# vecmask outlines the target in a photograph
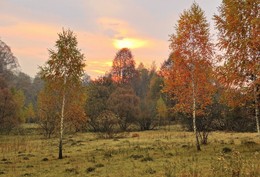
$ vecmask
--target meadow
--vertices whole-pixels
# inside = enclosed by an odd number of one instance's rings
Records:
[[[0,135],[0,176],[14,177],[31,176],[44,176],[48,177],[61,176],[89,176],[112,177],[132,177],[145,176],[172,177],[176,176],[185,177],[214,176],[219,177],[228,176],[235,177],[242,176],[255,177],[260,176],[260,137],[255,133],[212,132],[209,136],[209,145],[202,145],[202,151],[198,152],[196,151],[193,133],[184,131],[177,126],[172,127],[169,131],[164,129],[140,132],[133,132],[125,133],[116,138],[110,139],[106,139],[102,138],[97,134],[87,132],[65,135],[64,142],[64,159],[58,160],[58,137],[47,139],[40,135],[35,127],[28,126],[16,135]]]

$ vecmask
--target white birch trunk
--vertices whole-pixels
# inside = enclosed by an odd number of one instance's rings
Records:
[[[65,92],[66,78],[66,74],[64,74],[64,83],[63,87],[64,85],[63,91],[62,102],[61,113],[60,128],[60,133],[59,148],[59,159],[60,159],[64,158],[62,156],[62,146],[63,134],[64,116],[64,112],[66,97]]]
[[[199,141],[197,129],[196,124],[196,100],[195,89],[194,72],[193,74],[194,68],[192,68],[192,74],[191,72],[192,78],[192,94],[193,104],[192,108],[193,114],[193,128],[196,139],[196,146],[198,151],[200,151],[201,150]]]
[[[257,86],[254,86],[254,95],[255,109],[255,113],[256,125],[258,134],[260,135],[259,119],[259,106],[258,108],[259,104],[258,106],[259,102],[258,104],[257,91]]]

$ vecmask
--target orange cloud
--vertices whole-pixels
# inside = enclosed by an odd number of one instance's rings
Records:
[[[137,62],[141,61],[144,63],[150,63],[154,60],[158,59],[154,56],[163,56],[165,49],[168,49],[167,41],[162,41],[154,39],[150,37],[140,35],[137,31],[124,21],[118,19],[108,18],[101,18],[97,20],[100,29],[93,33],[80,29],[72,29],[76,35],[79,43],[78,46],[82,51],[85,54],[87,67],[85,68],[86,72],[90,74],[92,78],[95,78],[110,70],[113,58],[114,58],[118,48],[127,47],[131,48]],[[62,28],[62,24],[42,23],[21,19],[17,17],[4,15],[0,17],[0,21],[5,22],[12,21],[9,23],[4,23],[4,25],[0,25],[0,29],[1,39],[11,47],[13,52],[18,59],[21,65],[26,70],[22,70],[33,77],[38,71],[38,66],[43,64],[49,57],[48,48],[54,49],[55,42],[58,38],[57,33],[61,32]]]
[[[87,64],[91,65],[95,65],[101,67],[111,67],[112,65],[112,61],[91,61]]]
[[[136,48],[140,48],[144,47],[149,44],[148,43],[146,39],[145,40],[143,36],[138,35],[138,33],[126,22],[125,21],[113,18],[109,18],[105,17],[98,19],[98,23],[103,31],[104,34],[113,39],[113,46],[118,49],[124,48],[126,48],[124,47],[133,49]]]
[[[61,32],[61,27],[58,25],[34,22],[32,21],[27,21],[23,22],[21,19],[10,16],[1,16],[0,20],[7,21],[11,18],[12,24],[6,25],[1,25],[0,28],[1,40],[5,41],[11,48],[13,52],[18,59],[21,66],[28,71],[23,71],[33,76],[38,72],[38,66],[36,60],[37,60],[41,63],[49,58],[48,48],[54,49],[55,42],[58,38],[57,33]],[[79,43],[79,47],[85,55],[86,59],[87,67],[86,69],[101,73],[100,71],[103,70],[102,75],[107,70],[108,70],[111,65],[111,61],[104,61],[100,59],[96,59],[98,54],[98,58],[107,58],[108,54],[113,48],[112,40],[105,36],[101,34],[95,34],[80,30],[76,30],[72,29],[77,36]],[[32,63],[28,63],[28,59],[35,61]],[[113,58],[113,55],[109,56]]]
[[[0,27],[0,31],[4,36],[15,37],[24,38],[32,40],[36,40],[36,39],[40,40],[47,41],[52,37],[54,37],[57,33],[58,30],[60,30],[58,26],[53,25],[49,24],[43,24],[27,21],[28,22],[24,22],[21,19],[10,16],[2,16],[0,19],[1,20],[5,20],[12,19],[13,23],[10,25],[5,25]]]
[[[108,71],[109,71],[112,65],[112,59],[105,60],[103,59],[94,59],[91,61],[87,62],[87,64],[86,71],[89,72],[95,73],[95,75],[97,74],[101,75],[99,74],[104,74]]]
[[[105,74],[105,71],[103,70],[102,70],[93,69],[89,71],[92,71],[98,74],[103,74],[101,75]]]

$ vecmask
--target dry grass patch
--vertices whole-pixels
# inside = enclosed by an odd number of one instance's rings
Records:
[[[112,177],[117,176],[170,176],[227,176],[238,173],[244,176],[259,176],[260,168],[258,164],[260,164],[260,138],[256,136],[256,133],[231,133],[215,132],[210,135],[209,140],[209,145],[202,146],[202,152],[197,152],[194,143],[194,137],[192,132],[154,130],[155,131],[135,132],[140,136],[132,138],[131,133],[127,136],[123,138],[111,139],[100,139],[95,134],[89,133],[80,133],[72,135],[66,135],[64,142],[64,159],[58,160],[58,138],[44,139],[39,135],[9,136],[0,136],[0,150],[1,154],[0,161],[0,176],[103,176],[108,176]],[[231,151],[224,153],[224,149],[231,149]]]

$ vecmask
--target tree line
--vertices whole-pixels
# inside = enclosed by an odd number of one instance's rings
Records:
[[[45,136],[49,137],[58,132],[60,136],[60,149],[62,149],[62,139],[64,132],[87,131],[100,132],[107,137],[111,137],[120,132],[135,130],[148,130],[168,125],[179,123],[186,127],[189,131],[194,131],[197,148],[200,151],[200,144],[206,144],[209,132],[215,130],[238,131],[256,131],[260,134],[259,121],[260,79],[259,34],[259,1],[255,0],[224,0],[218,9],[218,14],[214,15],[215,27],[218,31],[216,44],[213,43],[210,35],[209,26],[204,13],[197,3],[193,3],[189,9],[183,11],[175,27],[175,31],[169,38],[171,53],[158,69],[153,62],[150,68],[145,67],[143,63],[136,65],[131,49],[126,48],[120,49],[114,56],[112,69],[103,76],[93,80],[84,72],[85,64],[85,57],[78,47],[76,35],[70,30],[64,30],[58,34],[58,39],[55,44],[55,49],[49,49],[49,58],[45,65],[40,67],[40,71],[33,80],[27,75],[18,71],[19,65],[17,59],[12,53],[10,48],[4,42],[0,41],[0,95],[1,99],[0,112],[0,122],[1,132],[8,132],[23,122],[37,122],[41,127]]]

